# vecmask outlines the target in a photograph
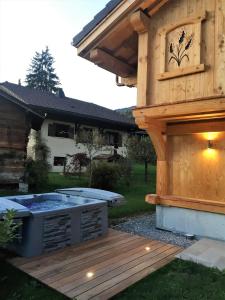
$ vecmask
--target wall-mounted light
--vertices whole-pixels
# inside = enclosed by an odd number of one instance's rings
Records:
[[[203,150],[203,154],[205,158],[212,160],[217,160],[218,158],[218,151],[215,146],[215,142],[218,138],[220,133],[218,132],[205,132],[207,133],[202,133],[203,137],[207,142],[207,145],[203,146],[206,148]]]
[[[208,149],[212,149],[213,147],[213,141],[212,140],[208,140]]]

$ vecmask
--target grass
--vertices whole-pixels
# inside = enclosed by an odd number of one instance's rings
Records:
[[[0,260],[0,300],[64,300],[68,299],[68,298],[49,288],[48,288],[34,279],[28,276],[24,273],[16,269],[4,261]]]
[[[142,165],[135,165],[134,170],[132,175],[132,179],[129,187],[123,184],[118,185],[115,191],[125,196],[127,203],[126,205],[119,207],[109,209],[109,218],[117,218],[121,217],[134,215],[139,214],[143,212],[150,212],[155,210],[155,206],[147,204],[144,200],[146,194],[151,193],[155,193],[155,175],[156,173],[155,166],[150,166],[149,171],[149,179],[148,183],[144,183],[144,169]]]
[[[114,297],[113,300],[129,300],[133,299],[154,300],[225,300],[225,272],[221,272],[215,269],[211,269],[191,262],[187,262],[179,260],[176,260],[171,263],[128,288],[128,289]]]

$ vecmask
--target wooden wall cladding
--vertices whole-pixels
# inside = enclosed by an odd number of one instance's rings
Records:
[[[225,166],[224,162],[225,160],[225,132],[220,132],[218,133],[201,133],[185,135],[173,136],[168,136],[168,153],[169,175],[169,194],[172,195],[201,199],[225,202],[225,174],[224,170]],[[208,149],[208,139],[212,140],[213,149]]]
[[[26,112],[14,104],[0,97],[0,108],[1,106],[0,115],[0,184],[13,184],[18,183],[20,179],[24,174],[24,160],[28,138],[29,130],[29,123],[26,117]]]
[[[149,79],[149,92],[146,101],[146,105],[156,105],[166,103],[172,103],[180,101],[185,101],[216,96],[225,94],[225,82],[224,78],[225,64],[225,45],[224,41],[225,31],[224,27],[225,17],[225,2],[222,0],[174,0],[169,2],[168,6],[162,7],[151,19],[151,23],[149,53],[150,65],[148,77]],[[166,40],[164,36],[165,49],[168,49],[172,40],[181,37],[182,29],[187,30],[187,35],[189,38],[194,30],[193,42],[197,42],[187,49],[190,50],[190,66],[185,56],[179,68],[175,68],[176,66],[173,59],[173,64],[165,65],[170,59],[172,53],[168,53],[168,56],[163,54],[161,49],[163,28],[167,28]],[[174,73],[173,76],[165,79],[167,80],[159,80],[159,74]],[[182,24],[182,20],[186,20],[189,24]],[[201,16],[197,22],[196,16]],[[205,12],[207,16],[203,22]],[[165,61],[160,58],[164,55]],[[181,76],[176,78],[174,75]]]

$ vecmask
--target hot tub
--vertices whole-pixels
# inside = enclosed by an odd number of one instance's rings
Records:
[[[47,193],[45,194],[38,194],[18,196],[14,196],[0,198],[0,209],[1,207],[1,202],[4,203],[4,199],[6,198],[11,202],[17,203],[20,207],[24,207],[29,214],[23,218],[23,223],[22,238],[20,242],[16,242],[10,246],[12,250],[23,256],[30,257],[46,253],[72,245],[80,243],[87,240],[94,239],[105,234],[106,234],[108,226],[107,207],[107,203],[96,199],[87,198],[68,195],[57,193]]]

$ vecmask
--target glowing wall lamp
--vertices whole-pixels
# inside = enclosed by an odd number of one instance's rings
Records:
[[[208,140],[208,149],[212,149],[213,147],[213,141],[212,140]]]
[[[203,155],[208,159],[213,160],[218,159],[218,152],[215,148],[214,142],[217,138],[218,140],[219,132],[205,132],[207,133],[203,133],[203,138],[207,140],[207,148],[203,151]]]

